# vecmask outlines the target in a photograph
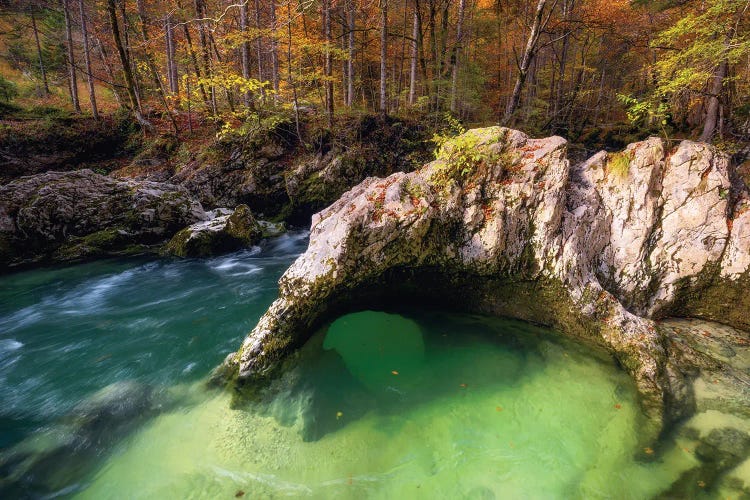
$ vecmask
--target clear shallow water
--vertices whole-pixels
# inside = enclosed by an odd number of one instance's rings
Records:
[[[657,461],[639,461],[638,429],[641,421],[632,382],[608,360],[600,359],[529,324],[481,317],[410,310],[400,315],[367,311],[343,317],[318,333],[303,349],[296,366],[275,382],[260,400],[232,409],[227,392],[203,392],[198,382],[240,342],[277,293],[276,280],[306,243],[304,233],[278,239],[263,250],[202,261],[102,262],[61,269],[27,272],[0,278],[0,391],[2,398],[0,437],[7,446],[55,420],[91,393],[116,381],[134,380],[158,387],[187,386],[191,401],[165,410],[113,445],[97,451],[95,466],[72,481],[64,494],[84,498],[232,498],[242,492],[248,498],[289,497],[348,498],[649,498],[667,487],[696,460],[677,446]]]

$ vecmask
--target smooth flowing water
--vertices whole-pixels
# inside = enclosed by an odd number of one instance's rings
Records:
[[[268,243],[263,248],[214,259],[178,261],[106,261],[57,269],[24,272],[0,278],[0,445],[7,449],[57,422],[87,396],[115,382],[134,381],[161,391],[155,394],[182,394],[178,404],[167,405],[119,439],[103,439],[85,468],[55,484],[58,494],[83,498],[210,498],[303,496],[321,498],[648,498],[662,491],[696,460],[677,448],[657,461],[645,461],[638,437],[641,418],[632,382],[613,362],[557,338],[553,333],[524,323],[475,316],[416,310],[393,313],[366,311],[344,316],[316,334],[300,353],[298,360],[258,400],[236,406],[227,392],[204,390],[200,380],[238,345],[276,295],[278,277],[305,244],[305,234],[297,232]],[[68,461],[63,452],[55,466]]]

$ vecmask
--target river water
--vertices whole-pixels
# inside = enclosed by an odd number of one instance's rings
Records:
[[[18,491],[85,498],[273,498],[277,497],[362,498],[648,498],[657,495],[697,462],[690,452],[677,446],[658,460],[650,460],[637,436],[642,419],[632,382],[611,360],[564,341],[549,331],[519,322],[435,311],[360,312],[344,316],[317,333],[282,377],[254,402],[233,403],[229,392],[205,389],[203,381],[213,367],[236,348],[277,294],[277,279],[306,245],[306,233],[290,233],[254,249],[207,260],[111,260],[54,269],[34,270],[0,277],[0,445],[7,453],[54,429],[83,399],[115,382],[134,381],[173,401],[118,436],[99,434],[84,466],[70,466],[77,458],[60,453],[46,463],[45,476],[56,477],[45,482],[30,472]]]

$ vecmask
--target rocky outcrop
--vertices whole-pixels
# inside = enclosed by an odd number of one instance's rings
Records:
[[[202,257],[221,254],[249,247],[258,243],[264,235],[263,228],[254,217],[246,205],[240,205],[234,210],[219,209],[209,212],[209,220],[196,223],[178,232],[165,247],[165,253],[181,257]]]
[[[342,119],[333,132],[320,127],[313,117],[302,123],[303,140],[299,140],[292,118],[250,127],[238,136],[221,141],[180,166],[169,181],[183,186],[208,208],[247,204],[258,217],[281,219],[296,225],[308,225],[312,214],[331,204],[347,190],[369,176],[385,176],[397,171],[410,171],[422,164],[429,155],[431,131],[418,121],[405,122],[392,118],[383,119],[374,114]],[[118,174],[127,175],[128,171],[124,170]]]
[[[167,239],[185,226],[207,218],[201,205],[192,199],[184,188],[169,184],[144,181],[121,181],[86,170],[69,172],[51,172],[20,178],[0,187],[0,267],[50,260],[65,261],[110,254],[141,252],[144,247]]]
[[[659,328],[658,319],[670,315],[690,315],[721,321],[746,330],[750,325],[750,295],[745,293],[750,267],[750,206],[745,188],[734,179],[727,159],[708,145],[685,141],[671,151],[659,138],[633,144],[620,154],[601,153],[571,168],[566,157],[566,143],[562,138],[532,139],[517,131],[495,127],[469,131],[444,145],[437,160],[413,173],[396,173],[384,179],[368,178],[313,218],[309,248],[280,279],[280,294],[237,352],[227,358],[219,373],[243,384],[272,374],[283,359],[308,339],[317,325],[350,309],[420,301],[466,310],[513,317],[553,326],[562,333],[608,350],[635,379],[652,426],[642,433],[653,438],[665,423],[692,412],[690,373],[685,356],[672,356],[668,331]]]

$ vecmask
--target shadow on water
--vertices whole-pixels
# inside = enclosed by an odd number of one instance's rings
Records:
[[[399,425],[398,417],[437,400],[466,397],[467,394],[496,389],[499,383],[507,389],[522,386],[525,380],[537,377],[549,357],[564,357],[572,362],[581,356],[591,360],[591,350],[555,337],[548,330],[520,321],[475,315],[446,314],[433,311],[417,310],[404,314],[364,311],[343,316],[322,328],[304,345],[295,359],[265,393],[260,404],[254,401],[247,411],[258,411],[274,416],[281,425],[290,426],[298,424],[303,441],[315,441],[350,424],[368,413],[375,413],[388,419],[390,425]],[[626,378],[618,377],[617,393],[624,399],[632,397],[633,387]],[[602,354],[598,360],[610,369],[615,365],[612,359]]]

